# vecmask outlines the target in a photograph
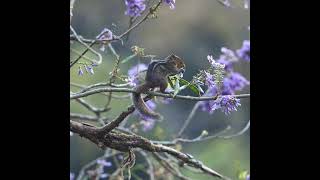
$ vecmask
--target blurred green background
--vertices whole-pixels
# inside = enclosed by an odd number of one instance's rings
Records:
[[[120,42],[112,43],[115,49],[123,58],[131,54],[130,47],[134,45],[145,48],[145,53],[155,55],[159,58],[163,58],[171,53],[175,53],[186,61],[187,68],[184,78],[190,81],[199,69],[204,69],[209,66],[206,56],[211,53],[215,59],[219,57],[221,47],[225,46],[233,50],[239,49],[242,45],[243,40],[249,39],[250,11],[244,9],[242,0],[232,1],[234,8],[227,8],[214,0],[176,0],[176,9],[172,10],[166,5],[162,6],[158,12],[158,18],[148,20],[132,32],[128,41],[123,46]],[[202,161],[208,166],[229,177],[236,178],[238,169],[250,170],[250,132],[248,131],[241,136],[227,140],[219,139],[184,145],[182,151],[190,154]],[[99,0],[81,1],[77,0],[74,6],[72,24],[77,33],[85,38],[94,39],[105,27],[113,31],[113,33],[119,35],[127,29],[130,17],[124,15],[125,8],[124,0]],[[211,135],[223,130],[227,125],[231,125],[232,129],[229,133],[236,132],[242,129],[250,117],[250,99],[241,99],[241,108],[227,116],[218,111],[211,115],[205,112],[198,110],[185,132],[183,136],[187,138],[198,137],[205,128]],[[155,140],[166,140],[176,133],[186,119],[195,102],[175,99],[171,105],[158,104],[156,111],[164,115],[165,120],[157,124],[153,131],[140,134]],[[91,160],[101,156],[104,152],[87,140],[76,135],[70,137],[70,171],[78,174],[80,168]],[[106,81],[115,61],[108,48],[106,52],[102,52],[103,58],[103,63],[95,69],[95,75],[86,74],[78,76],[77,65],[70,70],[71,82],[86,85]],[[124,100],[113,100],[111,104],[112,110],[104,114],[112,119],[132,103],[129,98]],[[234,69],[250,80],[250,63],[239,61]],[[106,101],[106,96],[100,95],[95,95],[85,98],[87,101],[102,108]],[[93,115],[72,100],[70,107],[71,112]],[[138,63],[138,59],[133,59],[125,64],[120,64],[120,73],[125,74],[130,67]],[[195,174],[189,171],[183,171],[184,174],[196,179],[209,179],[208,175]],[[70,47],[81,52],[84,48],[73,42]],[[249,86],[240,93],[249,93]],[[72,60],[78,56],[70,51]],[[186,90],[180,93],[192,95],[190,91]],[[70,91],[77,92],[78,88],[70,87]],[[145,59],[141,63],[148,63],[150,59]],[[87,56],[95,58],[93,54],[88,53]],[[135,115],[129,121],[137,120]],[[96,45],[95,50],[100,48]],[[117,93],[120,95],[125,93]]]

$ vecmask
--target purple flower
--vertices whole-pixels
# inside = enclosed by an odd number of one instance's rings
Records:
[[[113,39],[113,35],[112,31],[106,28],[104,28],[100,34],[96,36],[96,39],[103,41],[109,41]],[[101,44],[103,45],[99,48],[100,50],[100,51],[104,52],[105,50],[105,44]]]
[[[219,2],[223,5],[227,7],[231,7],[231,4],[229,0],[218,0],[218,2]]]
[[[202,111],[207,112],[210,114],[214,113],[213,112],[211,107],[213,106],[214,102],[215,101],[201,101],[199,106]],[[205,96],[213,96],[217,95],[217,89],[214,85],[214,87],[209,87],[208,91],[203,95]]]
[[[250,180],[250,175],[249,173],[246,177],[246,180]]]
[[[225,47],[222,47],[221,50],[222,54],[221,54],[219,59],[233,62],[238,61],[238,59],[235,53],[233,53],[235,52]]]
[[[226,58],[220,58],[216,61],[219,63],[225,65],[225,71],[229,72],[233,70],[233,62],[230,61],[225,59]]]
[[[246,61],[250,61],[250,41],[248,40],[244,40],[243,43],[242,47],[236,51],[239,58],[240,58]]]
[[[97,162],[97,164],[107,167],[113,166],[112,165],[112,163],[110,162],[108,162],[104,159],[98,159]]]
[[[106,173],[104,173],[100,175],[100,179],[101,177],[103,179],[108,177],[110,175]]]
[[[231,86],[232,82],[229,78],[224,78],[222,89],[222,90],[221,94],[224,95],[231,95],[235,94],[235,93],[234,89],[230,88],[233,86]]]
[[[170,9],[174,9],[175,7],[175,0],[165,0],[165,4],[166,2],[170,7]]]
[[[156,106],[156,103],[154,101],[150,100],[146,102],[147,107],[152,110],[155,110]]]
[[[142,124],[142,129],[144,132],[152,130],[155,124],[155,120],[148,118],[144,119],[143,118],[140,122],[141,126]]]
[[[215,85],[213,75],[205,71],[205,85],[207,85],[209,87],[213,87]]]
[[[93,62],[91,65],[93,67],[99,66],[98,65],[98,64]]]
[[[219,109],[226,114],[230,114],[232,110],[233,111],[237,111],[237,109],[236,108],[241,105],[240,103],[240,99],[238,99],[234,97],[231,95],[223,95],[225,96],[218,97],[218,99],[214,101],[213,105],[211,107],[211,111],[213,111]]]
[[[224,88],[229,90],[231,93],[229,94],[234,94],[235,91],[239,91],[243,89],[246,86],[250,84],[250,82],[244,77],[239,73],[235,72],[232,72],[228,77],[224,78]]]
[[[71,173],[70,171],[70,180],[73,180],[75,177],[74,173]]]
[[[139,72],[146,70],[147,70],[147,65],[143,64],[139,64],[135,66],[134,66],[128,70],[128,81],[131,87],[132,85],[133,87],[137,85],[138,83],[139,85],[139,80],[138,76]]]
[[[98,36],[95,37],[99,40],[105,41],[112,40],[113,36],[113,35],[112,31],[107,28],[104,28]]]
[[[90,74],[94,74],[93,67],[88,65],[85,65],[85,67],[86,71],[90,73]]]
[[[83,71],[81,67],[79,65],[78,74],[80,76],[84,75],[83,74]]]
[[[214,60],[212,55],[208,55],[207,58],[209,62],[212,66],[212,67],[216,69],[220,69],[223,68],[221,69],[225,68],[225,65],[215,61],[216,60]]]
[[[249,0],[244,0],[244,8],[247,9],[249,8]]]
[[[125,10],[125,14],[131,17],[135,17],[140,16],[143,11],[145,10],[146,6],[144,3],[145,0],[125,0],[125,4],[127,7],[126,12]]]

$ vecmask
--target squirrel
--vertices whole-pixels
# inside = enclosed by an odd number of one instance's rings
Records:
[[[160,92],[165,93],[165,89],[167,88],[168,82],[168,77],[174,75],[182,73],[186,72],[185,71],[185,64],[181,58],[173,54],[171,54],[163,60],[152,60],[149,64],[147,69],[147,73],[145,78],[145,82],[143,84],[139,85],[134,89],[136,93],[132,93],[132,100],[135,107],[138,111],[139,112],[143,115],[150,118],[160,120],[164,118],[159,114],[149,109],[144,102],[144,101],[141,96],[141,93],[145,93],[151,89],[153,90],[155,88],[160,87]]]

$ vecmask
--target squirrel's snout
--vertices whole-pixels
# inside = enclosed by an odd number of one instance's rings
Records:
[[[182,67],[180,70],[180,73],[184,73],[185,71],[184,67],[183,69]]]

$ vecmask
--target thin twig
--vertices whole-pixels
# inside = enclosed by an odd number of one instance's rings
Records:
[[[93,116],[80,114],[74,113],[70,113],[70,119],[77,120],[75,119],[80,120],[95,121],[99,120],[98,119],[98,118]]]
[[[70,22],[71,22],[73,15],[73,11],[75,0],[70,0]]]
[[[137,27],[146,20],[148,19],[149,15],[153,14],[155,12],[162,2],[162,0],[158,0],[160,1],[157,3],[155,7],[152,7],[150,8],[148,13],[137,23],[131,27],[126,30],[126,31],[117,37],[120,39],[130,32],[131,31]]]
[[[93,106],[81,98],[79,98],[75,100],[80,103],[82,105],[87,109],[92,112],[96,114],[96,115],[101,113],[103,112],[105,112],[111,109],[109,108],[97,108]]]
[[[142,23],[146,20],[148,19],[149,15],[154,13],[160,5],[162,2],[162,0],[160,0],[156,6],[150,8],[148,13],[136,24],[129,28],[123,33],[119,36],[117,36],[113,37],[113,38],[107,42],[111,42],[114,41],[119,40],[131,31],[136,28]],[[70,68],[80,60],[88,51],[92,49],[91,47],[99,41],[95,40],[94,41],[90,41],[92,42],[88,45],[86,45],[87,48],[81,54],[78,58],[71,62],[70,67]],[[81,40],[83,39],[79,38],[76,34],[74,34],[77,41],[82,42],[80,43],[86,44]],[[102,41],[101,42],[105,43],[108,41]],[[96,38],[99,39],[99,37]],[[100,64],[99,62],[98,64]]]
[[[140,150],[141,151],[138,151],[145,159],[147,163],[149,168],[147,170],[148,175],[149,173],[150,180],[155,180],[154,173],[154,167],[152,162],[148,156],[144,151]]]
[[[115,153],[110,154],[106,155],[107,154],[103,155],[105,156],[99,157],[96,159],[88,163],[82,167],[76,180],[82,180],[83,177],[85,173],[85,171],[95,164],[96,164],[98,160],[102,159],[106,159],[112,156],[116,156],[116,155],[121,153],[119,152],[117,152]]]
[[[153,143],[166,145],[170,146],[175,145],[178,143],[189,143],[200,142],[208,140],[217,139],[228,139],[233,138],[239,136],[243,134],[249,129],[250,125],[250,120],[249,120],[244,128],[240,131],[234,134],[229,135],[227,136],[222,134],[231,129],[230,126],[229,126],[221,131],[213,135],[208,136],[204,136],[200,135],[199,137],[193,139],[189,139],[177,138],[171,141],[152,141]]]
[[[93,49],[92,48],[93,44],[94,46],[94,42],[89,45],[88,45],[81,40],[78,36],[76,32],[70,24],[70,28],[73,33],[79,42],[80,43],[86,47],[87,48],[77,59],[72,62],[71,61],[70,68],[82,58],[82,56],[84,56],[86,52],[90,50],[92,52],[96,55],[97,55],[99,59],[97,60],[99,61],[96,61],[91,59],[91,62],[98,64],[98,65],[101,64],[102,60],[102,58],[101,54],[97,52]]]
[[[181,137],[182,134],[189,124],[191,120],[195,114],[197,110],[200,105],[201,101],[200,101],[196,103],[192,109],[189,115],[188,116],[187,120],[185,121],[183,125],[179,131],[177,135],[177,137]]]
[[[167,160],[163,158],[157,153],[152,153],[153,157],[159,162],[159,164],[172,174],[178,178],[182,180],[188,180],[190,179],[186,177],[181,174],[178,170],[179,169],[174,168]]]
[[[116,60],[115,64],[111,73],[111,77],[109,79],[109,84],[113,84],[115,82],[115,78],[117,75],[119,67],[120,61],[120,57],[115,50],[111,44],[109,42],[108,46],[114,56],[115,56]],[[108,98],[106,103],[105,108],[107,108],[110,104],[111,102],[112,92],[109,92]]]

